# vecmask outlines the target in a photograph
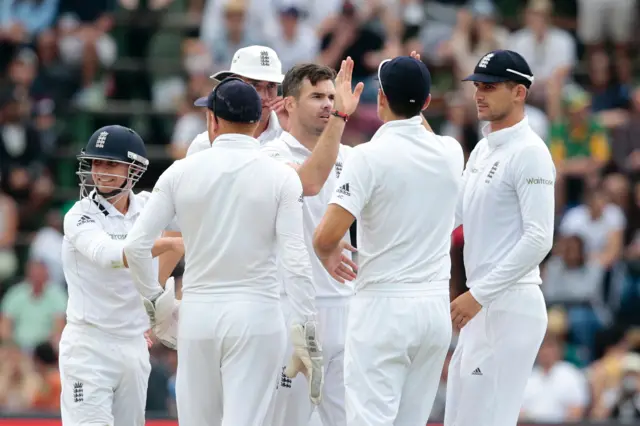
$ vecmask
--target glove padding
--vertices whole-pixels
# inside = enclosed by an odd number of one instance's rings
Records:
[[[180,301],[175,299],[175,282],[172,276],[166,282],[164,292],[157,298],[153,302],[143,297],[143,302],[148,316],[149,316],[151,328],[154,334],[162,344],[172,349],[176,349],[177,343],[177,332]]]
[[[285,370],[285,375],[290,378],[295,378],[298,373],[302,373],[307,379],[309,386],[309,396],[312,403],[317,405],[321,402],[324,379],[323,354],[321,345],[317,338],[317,326],[315,322],[309,321],[303,324],[294,324],[291,328],[291,339],[294,350],[291,358]]]

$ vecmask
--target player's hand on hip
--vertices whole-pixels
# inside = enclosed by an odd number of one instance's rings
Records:
[[[151,337],[151,330],[147,330],[144,334],[145,340],[147,344],[147,347],[150,348],[153,346],[153,341]]]
[[[482,307],[475,299],[471,293],[467,291],[451,302],[451,315],[453,326],[458,330],[462,329],[469,321],[475,317]]]
[[[291,328],[291,339],[294,350],[291,358],[285,370],[285,375],[290,378],[295,378],[300,372],[306,377],[309,387],[309,398],[313,404],[318,405],[321,401],[324,382],[323,354],[321,345],[317,337],[317,323],[314,321],[308,321],[303,324],[294,324]]]
[[[167,281],[163,293],[152,302],[144,297],[143,302],[151,323],[151,329],[160,342],[171,349],[175,349],[177,345],[177,328],[179,308],[180,303],[175,297],[175,280],[171,276]]]
[[[336,91],[334,107],[337,111],[350,115],[355,112],[365,85],[361,81],[352,89],[352,76],[354,63],[350,56],[347,59],[343,60],[335,81]]]
[[[320,259],[326,269],[335,280],[343,284],[347,281],[353,281],[357,276],[358,267],[356,263],[345,254],[345,251],[356,252],[356,249],[351,245],[345,241],[341,241],[334,251],[329,256]]]

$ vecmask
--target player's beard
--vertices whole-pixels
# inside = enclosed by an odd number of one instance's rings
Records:
[[[481,120],[491,122],[497,121],[501,121],[508,117],[511,112],[511,111],[510,107],[506,109],[501,111],[497,111],[497,112],[490,109],[488,110],[489,114],[488,114],[484,117],[477,117]]]

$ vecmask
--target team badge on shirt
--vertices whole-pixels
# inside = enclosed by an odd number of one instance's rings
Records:
[[[335,169],[336,177],[339,178],[343,167],[343,163],[341,161],[337,161],[335,165]]]

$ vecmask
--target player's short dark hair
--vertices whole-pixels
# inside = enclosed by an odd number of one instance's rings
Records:
[[[399,102],[391,99],[387,97],[389,108],[393,114],[399,117],[406,118],[410,118],[416,116],[420,114],[422,110],[424,105],[419,105],[415,103]]]
[[[328,80],[335,81],[336,74],[335,70],[326,66],[310,63],[302,63],[304,64],[299,64],[290,69],[286,74],[282,84],[283,97],[292,96],[298,99],[303,82],[308,79],[312,86],[316,86],[319,82]]]

